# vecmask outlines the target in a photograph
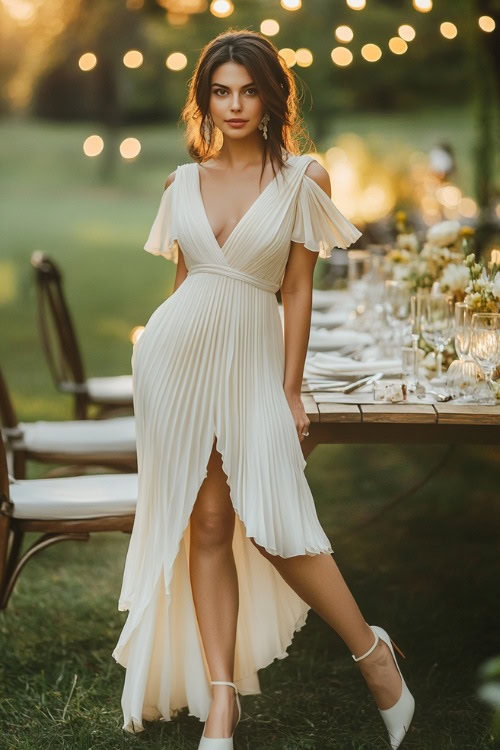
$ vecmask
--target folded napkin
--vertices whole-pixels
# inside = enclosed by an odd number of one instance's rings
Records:
[[[346,347],[348,347],[353,350],[362,346],[369,346],[374,340],[371,334],[345,328],[338,328],[333,330],[323,329],[311,329],[309,338],[308,349],[312,351],[325,352]]]
[[[348,309],[342,308],[343,309],[333,310],[327,312],[323,312],[319,310],[312,310],[311,315],[311,327],[322,327],[330,329],[343,325],[349,320],[350,312]]]
[[[400,359],[375,359],[368,361],[358,361],[348,357],[343,357],[334,353],[318,352],[311,357],[306,358],[304,373],[305,378],[312,377],[316,375],[325,376],[347,376],[351,375],[360,377],[378,372],[382,372],[386,375],[393,375],[397,376],[401,375],[402,366]]]
[[[349,290],[345,289],[341,290],[327,290],[313,289],[312,294],[312,308],[315,310],[323,310],[328,309],[333,306],[350,309],[356,304]]]

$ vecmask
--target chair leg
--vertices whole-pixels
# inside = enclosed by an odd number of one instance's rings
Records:
[[[13,449],[13,474],[16,479],[26,479],[26,455],[24,450]]]
[[[6,609],[9,600],[14,588],[16,581],[20,574],[22,569],[30,558],[42,550],[53,544],[64,541],[88,541],[91,535],[87,532],[48,533],[41,536],[32,544],[21,558],[17,561],[23,533],[18,531],[16,533],[21,535],[21,540],[15,538],[9,559],[5,581],[2,585],[0,604],[0,609]]]
[[[87,419],[88,398],[86,394],[79,393],[75,394],[74,411],[74,419],[77,420],[83,419]]]

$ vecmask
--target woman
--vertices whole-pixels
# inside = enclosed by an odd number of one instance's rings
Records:
[[[205,724],[199,748],[217,750],[233,747],[233,733],[241,712],[238,694],[260,693],[257,670],[286,655],[295,631],[302,627],[311,607],[341,636],[360,667],[388,729],[393,749],[399,746],[411,720],[415,703],[403,680],[386,630],[366,623],[332,557],[332,547],[319,522],[305,474],[301,443],[307,439],[309,423],[300,395],[310,325],[313,270],[318,257],[330,257],[332,247],[347,247],[362,235],[331,203],[328,172],[315,160],[299,153],[295,141],[300,133],[294,79],[271,42],[254,31],[229,31],[218,36],[201,51],[182,116],[187,125],[188,151],[195,161],[180,165],[169,177],[145,249],[178,263],[173,294],[155,310],[133,350],[134,404],[136,412],[139,492],[135,522],[128,549],[119,608],[130,612],[112,656],[127,669],[122,699],[125,730],[142,731],[142,719],[166,720],[185,706]],[[276,295],[281,288],[285,325],[284,338]]]

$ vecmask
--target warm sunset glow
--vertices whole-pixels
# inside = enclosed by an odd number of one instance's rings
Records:
[[[272,19],[266,19],[261,22],[260,29],[261,33],[267,36],[274,36],[279,32],[280,28],[279,24],[276,20]]]
[[[299,66],[303,67],[307,67],[311,65],[313,61],[313,57],[312,53],[309,49],[305,48],[300,48],[296,50],[296,61]]]
[[[413,41],[416,35],[415,29],[411,25],[407,24],[401,24],[398,29],[398,33],[401,38],[407,42]]]
[[[219,18],[223,18],[227,17],[232,14],[234,10],[234,6],[231,0],[212,0],[210,7],[210,12],[215,16]]]
[[[129,334],[129,339],[134,346],[144,331],[145,330],[145,326],[144,326],[139,325],[132,328]]]
[[[343,47],[337,47],[332,50],[331,55],[332,61],[337,65],[342,66],[346,66],[350,64],[353,59],[353,55],[351,51],[347,48]]]
[[[78,64],[81,70],[86,72],[91,70],[96,67],[97,62],[97,58],[95,54],[90,52],[82,54],[79,59]]]
[[[7,13],[16,21],[22,24],[28,24],[33,20],[35,13],[35,4],[29,0],[3,0],[3,5]]]
[[[166,59],[166,67],[173,71],[178,71],[182,70],[186,67],[187,63],[187,58],[185,54],[181,52],[172,52]]]
[[[98,135],[91,135],[84,141],[83,148],[84,154],[89,157],[94,157],[98,155],[103,151],[104,145],[103,139]]]
[[[352,41],[354,35],[352,30],[349,26],[345,25],[341,25],[336,28],[334,33],[336,38],[338,42],[347,43]]]
[[[139,154],[141,149],[141,145],[137,138],[130,137],[123,140],[120,145],[120,153],[123,158],[128,159],[133,159]]]
[[[402,38],[398,36],[399,37],[393,37],[389,40],[388,45],[390,50],[395,54],[403,54],[407,51],[408,47],[407,43]]]
[[[364,59],[370,62],[374,62],[379,60],[382,55],[382,51],[378,45],[369,43],[362,46],[361,53]]]
[[[440,26],[440,31],[443,36],[448,39],[452,39],[456,37],[458,32],[457,33],[457,28],[454,23],[448,22],[443,22]]]

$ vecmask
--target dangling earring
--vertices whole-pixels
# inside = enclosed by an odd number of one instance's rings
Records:
[[[261,129],[263,132],[263,136],[267,141],[267,124],[270,118],[269,114],[267,113],[262,117],[261,121],[258,126],[258,129]]]
[[[202,130],[202,134],[204,138],[206,141],[210,141],[211,133],[211,128],[209,123],[210,115],[208,115],[203,123],[201,130]]]

